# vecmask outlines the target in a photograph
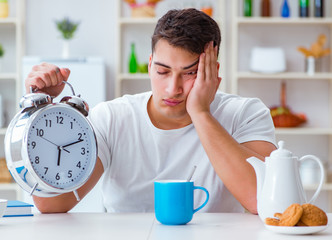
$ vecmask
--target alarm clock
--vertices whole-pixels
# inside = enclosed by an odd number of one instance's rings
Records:
[[[78,200],[80,200],[76,190],[84,184],[90,177],[94,169],[97,157],[97,143],[93,127],[87,118],[89,109],[88,105],[80,96],[76,96],[73,88],[68,82],[64,81],[72,90],[73,96],[65,96],[58,103],[53,102],[52,97],[46,94],[37,92],[31,88],[31,92],[23,97],[20,102],[21,111],[15,116],[8,126],[5,137],[5,152],[8,169],[18,185],[30,194],[42,197],[50,197],[69,192],[73,192]]]

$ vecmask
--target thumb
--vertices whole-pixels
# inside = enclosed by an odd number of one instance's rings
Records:
[[[70,74],[70,70],[67,68],[61,68],[60,71],[62,75],[63,76],[65,81],[67,81]]]

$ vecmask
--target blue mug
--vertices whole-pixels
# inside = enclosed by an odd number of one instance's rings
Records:
[[[154,181],[154,186],[155,215],[158,221],[163,224],[168,225],[178,225],[185,224],[191,221],[194,213],[198,211],[204,207],[207,203],[209,199],[209,192],[203,187],[194,186],[194,182],[188,182],[184,180],[165,180],[163,181]],[[194,209],[194,190],[197,189],[203,190],[206,194],[206,199],[204,203],[198,207],[199,208]]]

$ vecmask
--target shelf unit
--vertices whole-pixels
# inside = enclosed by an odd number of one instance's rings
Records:
[[[0,18],[0,33],[1,37],[0,41],[3,45],[5,52],[2,69],[0,72],[0,94],[2,95],[3,103],[3,112],[1,114],[5,115],[5,125],[0,130],[0,157],[4,157],[4,138],[6,131],[6,127],[10,121],[19,110],[19,99],[22,94],[21,77],[21,61],[25,48],[24,32],[25,12],[25,0],[15,0],[9,1],[10,15],[8,18]],[[8,198],[22,199],[21,190],[16,183],[0,183],[0,195],[8,196]]]
[[[118,17],[117,28],[118,45],[117,60],[118,64],[116,72],[115,87],[115,97],[119,97],[127,93],[135,93],[150,90],[149,74],[128,74],[127,64],[129,55],[130,43],[134,42],[136,46],[136,53],[139,63],[148,62],[151,51],[150,47],[151,37],[155,26],[159,18],[171,8],[175,6],[179,6],[179,1],[173,0],[164,0],[157,4],[156,11],[156,18],[134,18],[130,17],[130,9],[127,3],[121,0],[117,0]],[[223,16],[225,16],[224,1],[226,0],[221,0],[222,4],[219,4],[219,1],[210,1],[210,3],[213,7],[214,14],[213,15],[214,18],[221,26],[224,21]],[[226,41],[224,28],[221,28],[222,32],[222,44],[220,48],[220,58],[223,63],[220,69],[221,75],[223,77],[226,71],[225,50],[224,52]],[[194,7],[204,3],[206,0],[193,0],[189,1],[186,1],[186,7]],[[226,89],[226,81],[222,81],[221,88]],[[132,90],[126,90],[124,86],[127,82]]]
[[[242,0],[235,0],[230,3],[231,13],[232,44],[230,53],[231,57],[231,92],[240,95],[261,98],[268,107],[279,104],[279,88],[281,81],[285,81],[287,85],[287,99],[291,99],[288,103],[294,111],[305,112],[309,123],[297,128],[276,128],[276,134],[277,140],[285,140],[288,147],[295,155],[300,156],[311,154],[318,156],[326,164],[326,168],[330,171],[332,164],[332,104],[329,103],[332,96],[332,62],[330,58],[324,58],[325,64],[322,72],[317,72],[312,77],[304,72],[304,57],[295,49],[299,46],[310,47],[311,42],[315,42],[319,32],[327,35],[328,47],[332,49],[332,17],[328,16],[332,7],[331,3],[326,3],[326,18],[316,18],[312,17],[302,18],[295,16],[288,18],[279,17],[272,11],[272,17],[258,17],[259,6],[254,4],[254,17],[242,17]],[[251,48],[256,46],[263,47],[281,47],[285,50],[287,67],[287,72],[272,74],[254,73],[249,70]],[[327,195],[327,208],[332,211],[332,184],[331,179],[324,184],[322,189]],[[305,185],[306,190],[311,191],[315,190],[317,185]],[[252,86],[260,85],[260,90],[255,90]],[[296,15],[295,8],[291,9],[292,15]],[[281,0],[272,3],[281,5]],[[278,8],[275,4],[271,7]],[[310,104],[311,100],[316,104]]]

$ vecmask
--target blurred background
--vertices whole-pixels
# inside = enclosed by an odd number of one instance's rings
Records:
[[[331,1],[267,0],[167,0],[158,1],[140,0],[133,1],[115,0],[111,1],[103,0],[1,0],[0,5],[0,169],[5,169],[0,175],[0,198],[30,200],[9,177],[5,177],[6,167],[3,141],[8,123],[19,110],[18,102],[24,93],[24,80],[33,66],[42,62],[49,62],[72,69],[70,79],[77,93],[81,93],[91,107],[102,101],[111,100],[124,94],[133,94],[151,89],[147,72],[147,65],[151,49],[150,42],[152,33],[157,20],[170,9],[194,7],[212,16],[220,26],[222,31],[222,41],[219,60],[221,65],[220,74],[223,78],[220,90],[248,97],[258,97],[269,107],[276,127],[277,140],[285,140],[287,148],[300,157],[307,154],[317,155],[324,164],[326,170],[323,189],[318,201],[319,206],[331,213],[332,207],[332,117],[331,96],[332,64],[330,56],[332,20]],[[302,178],[309,196],[313,194],[320,177],[317,166],[309,162],[300,166]],[[94,211],[103,211],[101,196],[97,187],[94,194],[90,194],[75,210]],[[323,3],[323,7],[317,7],[319,2]],[[68,89],[62,94],[71,94]]]

